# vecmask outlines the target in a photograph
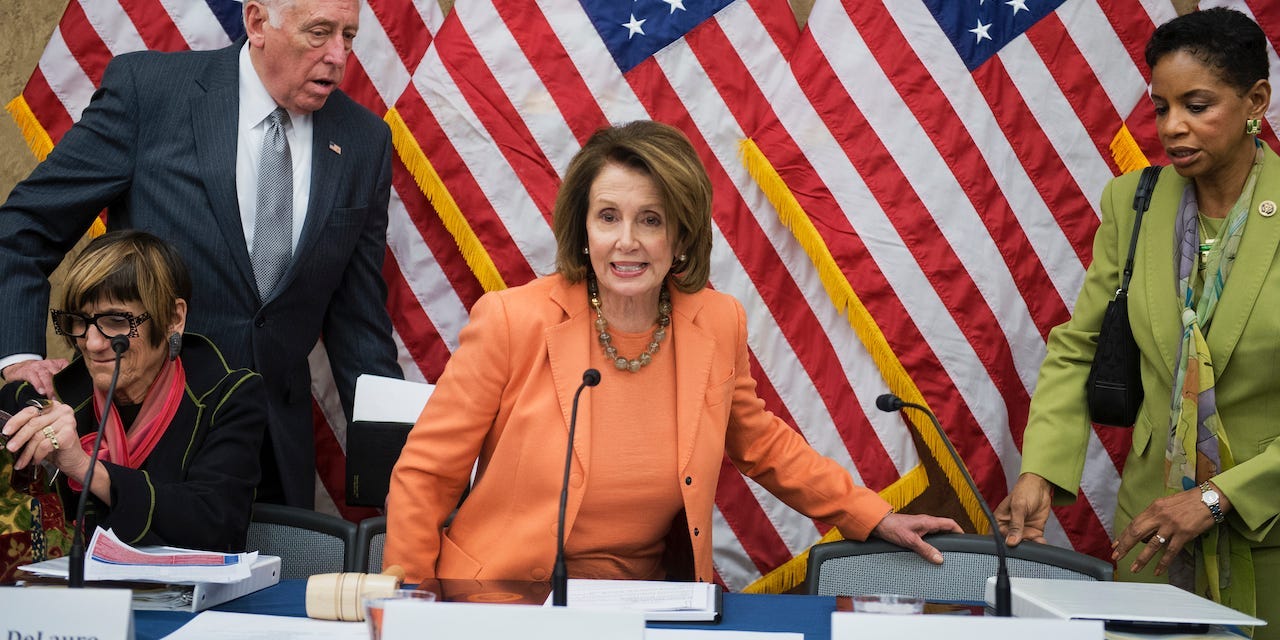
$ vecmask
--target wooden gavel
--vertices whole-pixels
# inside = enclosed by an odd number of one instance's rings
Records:
[[[406,574],[399,565],[392,565],[379,574],[357,573],[340,573],[318,574],[309,577],[306,588],[306,613],[309,618],[345,621],[364,621],[363,600],[368,597],[391,596],[401,585]]]

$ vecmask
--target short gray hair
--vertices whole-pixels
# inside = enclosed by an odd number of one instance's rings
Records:
[[[254,2],[262,6],[266,12],[269,24],[273,27],[280,28],[281,24],[283,10],[292,6],[296,0],[241,0],[243,4]]]

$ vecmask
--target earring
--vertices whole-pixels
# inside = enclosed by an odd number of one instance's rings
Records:
[[[1260,133],[1261,129],[1261,120],[1257,118],[1251,118],[1246,120],[1245,133],[1249,135],[1256,135]]]
[[[589,247],[584,246],[582,249],[582,254],[585,255],[589,255]]]
[[[671,269],[670,274],[674,275],[683,273],[688,266],[688,259],[686,254],[681,254],[676,257]]]
[[[182,333],[174,332],[169,335],[167,340],[169,357],[170,360],[176,360],[182,348]]]

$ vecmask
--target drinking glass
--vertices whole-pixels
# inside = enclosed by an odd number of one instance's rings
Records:
[[[436,598],[436,593],[429,591],[423,591],[415,589],[398,589],[393,592],[364,598],[363,602],[366,620],[369,628],[371,640],[380,640],[385,603],[391,600],[408,599],[423,602],[433,602]]]

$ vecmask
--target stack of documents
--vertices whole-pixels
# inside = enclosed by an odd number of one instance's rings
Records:
[[[226,554],[169,547],[134,548],[120,540],[112,531],[98,528],[86,552],[85,577],[86,582],[122,582],[151,584],[131,585],[134,591],[133,608],[199,611],[278,583],[280,575],[280,558],[273,556],[259,556],[258,552]],[[41,578],[67,579],[69,574],[69,558],[64,557],[21,567],[24,571]]]
[[[361,374],[357,379],[353,410],[353,421],[374,422],[390,422],[412,424],[416,422],[435,387],[431,384],[390,378],[368,374]]]
[[[719,586],[711,583],[626,580],[604,580],[570,579],[568,583],[567,604],[569,608],[618,609],[642,611],[647,621],[718,621],[722,609],[723,596]],[[552,597],[546,603],[550,605]]]

